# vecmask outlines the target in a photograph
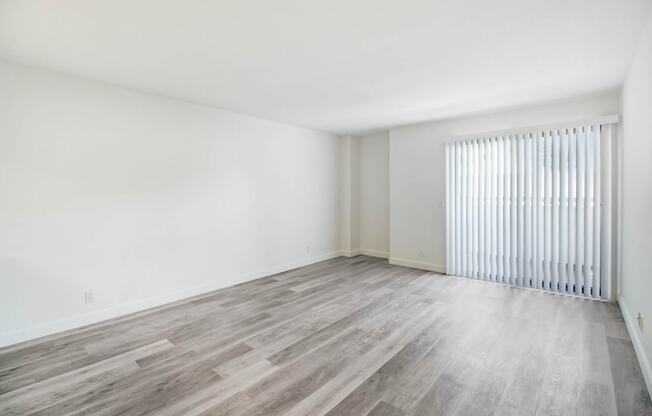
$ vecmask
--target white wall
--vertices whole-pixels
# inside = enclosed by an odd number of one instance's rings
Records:
[[[383,132],[365,136],[359,138],[359,247],[360,253],[384,257],[389,256],[389,132]]]
[[[342,255],[353,256],[361,254],[379,257],[389,257],[389,139],[388,132],[384,132],[360,137],[345,136],[340,139],[340,244]]]
[[[450,137],[466,134],[539,125],[603,115],[619,113],[619,94],[615,91],[589,98],[567,102],[562,102],[484,115],[452,119],[390,129],[390,262],[439,271],[445,270],[445,143]]]
[[[0,63],[0,344],[7,344],[125,313],[335,255],[338,248],[338,138],[322,133],[42,71]],[[84,291],[92,291],[96,302],[84,305]]]
[[[340,138],[339,143],[339,172],[340,216],[339,230],[340,242],[340,248],[343,254],[347,256],[352,256],[358,254],[359,244],[359,195],[360,191],[359,170],[360,147],[358,139],[350,136],[345,136]]]
[[[622,219],[622,253],[621,264],[622,282],[620,303],[649,389],[652,395],[652,369],[650,365],[652,357],[652,181],[652,16],[651,16],[624,85],[622,97],[623,124]],[[638,312],[642,313],[644,329],[639,329],[635,317]]]

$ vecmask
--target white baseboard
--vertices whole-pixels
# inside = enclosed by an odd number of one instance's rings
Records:
[[[360,248],[359,253],[363,255],[381,258],[389,258],[389,253],[387,252],[369,249],[361,249]]]
[[[644,348],[637,325],[635,317],[630,312],[624,299],[621,297],[618,301],[619,305],[634,347],[648,391],[651,397],[652,395],[652,368]]]
[[[363,255],[381,258],[389,258],[389,253],[387,252],[369,249],[357,249],[353,250],[341,250],[340,252],[341,256],[352,257],[359,255]]]
[[[443,265],[436,264],[419,261],[413,260],[394,257],[390,257],[389,262],[390,264],[408,267],[432,271],[440,273],[445,273],[445,266]]]
[[[285,264],[238,276],[233,276],[208,284],[189,288],[174,292],[147,298],[94,311],[17,330],[0,333],[0,348],[23,342],[47,336],[55,337],[65,335],[59,333],[97,323],[129,314],[160,306],[177,301],[247,281],[267,276],[340,256],[341,252],[337,251],[301,259]]]
[[[370,249],[359,249],[354,251],[356,256],[357,255],[364,255],[373,257],[384,258],[389,258],[389,253],[387,252]]]

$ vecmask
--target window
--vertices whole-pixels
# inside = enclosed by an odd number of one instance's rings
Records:
[[[617,116],[601,120],[551,128],[533,128],[516,131],[477,135],[452,141],[446,147],[447,169],[447,274],[605,299],[611,299],[611,286],[612,144]]]

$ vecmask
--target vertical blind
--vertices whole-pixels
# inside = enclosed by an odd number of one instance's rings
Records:
[[[446,208],[446,266],[448,274],[514,285],[605,299],[611,299],[612,203],[612,149],[616,118],[612,117],[590,122],[553,128],[534,128],[517,131],[478,135],[449,142],[446,148],[447,171]]]

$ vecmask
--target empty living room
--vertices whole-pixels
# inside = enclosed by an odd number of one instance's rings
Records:
[[[652,0],[302,0],[0,0],[0,415],[83,416],[602,416],[652,416]]]

